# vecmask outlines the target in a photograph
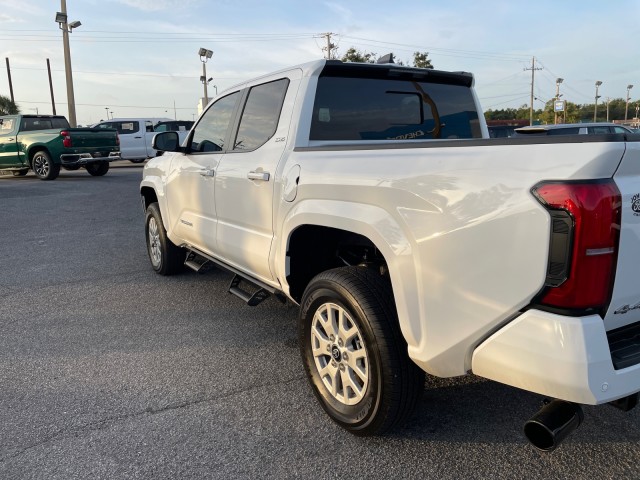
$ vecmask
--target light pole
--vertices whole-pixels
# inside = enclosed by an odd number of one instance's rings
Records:
[[[557,78],[556,81],[556,95],[555,100],[558,101],[561,95],[560,96],[559,89],[560,85],[563,81],[563,78]],[[556,110],[555,103],[554,104],[554,113],[555,111],[554,123],[557,124],[558,122],[558,115]],[[563,114],[564,116],[564,111]]]
[[[626,124],[628,113],[628,108],[630,97],[629,93],[633,86],[634,85],[630,84],[627,87],[627,91],[625,109],[625,117],[624,119]]]
[[[215,85],[213,85],[214,90],[215,88],[216,96],[218,95],[217,89],[217,86]]]
[[[597,110],[598,100],[600,97],[598,94],[598,90],[600,85],[601,86],[603,82],[601,81],[596,81],[595,86],[596,88],[595,99],[594,118],[594,122],[598,121],[597,120]]]
[[[208,83],[206,73],[206,64],[208,60],[212,57],[213,51],[203,48],[199,48],[199,55],[203,65],[203,73],[200,79],[204,85],[204,89],[205,107],[209,102],[207,88]]]
[[[109,107],[105,107],[106,113],[106,119],[109,120]]]
[[[56,13],[55,19],[63,33],[63,42],[65,65],[65,69],[66,79],[69,122],[71,127],[76,127],[77,125],[76,119],[75,102],[73,84],[71,63],[69,42],[69,38],[68,34],[81,25],[81,21],[74,21],[67,24],[66,0],[61,0],[61,11]]]

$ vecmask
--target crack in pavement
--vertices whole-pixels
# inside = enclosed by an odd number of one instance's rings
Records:
[[[148,415],[154,415],[164,413],[170,411],[183,409],[204,403],[216,401],[232,397],[263,388],[286,385],[305,379],[307,377],[302,375],[294,378],[278,382],[265,383],[257,385],[253,385],[239,390],[231,391],[221,395],[205,398],[190,400],[169,404],[159,408],[148,407],[143,410],[131,413],[119,415],[115,415],[80,426],[61,429],[48,437],[20,449],[16,452],[10,455],[0,458],[0,464],[3,464],[20,456],[32,449],[39,447],[69,434],[75,434],[103,429],[107,424],[111,424],[137,417]]]

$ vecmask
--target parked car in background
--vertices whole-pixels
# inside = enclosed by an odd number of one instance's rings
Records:
[[[120,144],[121,158],[129,160],[134,163],[139,163],[149,158],[156,156],[156,150],[152,148],[151,143],[155,133],[154,128],[159,122],[172,121],[168,118],[154,118],[142,117],[140,118],[118,118],[102,122],[94,127],[99,129],[106,128],[111,128],[117,130],[120,140]]]
[[[539,125],[519,128],[515,129],[513,136],[534,135],[572,135],[577,134],[594,135],[598,135],[616,133],[635,133],[627,127],[611,123],[597,122],[599,123],[560,124],[554,125]]]
[[[159,132],[174,131],[178,132],[179,139],[180,145],[185,140],[190,130],[195,122],[193,121],[183,121],[174,120],[168,121],[160,122],[154,126],[154,130],[156,133]]]
[[[500,125],[496,126],[487,126],[490,138],[507,138],[513,136],[515,130],[519,126],[507,125]]]
[[[41,180],[54,180],[59,174],[61,167],[67,170],[76,170],[83,167],[93,176],[103,176],[109,171],[109,162],[120,159],[117,131],[111,129],[71,128],[66,118],[62,116],[42,115],[9,115],[0,117],[0,172],[21,176],[26,175],[31,168]]]

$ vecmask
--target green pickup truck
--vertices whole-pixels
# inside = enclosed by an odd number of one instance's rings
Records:
[[[118,135],[116,129],[71,128],[65,117],[44,115],[9,115],[0,117],[0,174],[26,175],[31,168],[37,177],[43,180],[54,180],[59,174],[61,167],[67,170],[76,170],[83,167],[93,176],[103,176],[109,171],[109,162],[120,159]]]

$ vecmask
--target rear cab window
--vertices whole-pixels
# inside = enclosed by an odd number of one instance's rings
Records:
[[[32,131],[54,129],[70,129],[68,121],[63,117],[50,117],[46,118],[40,117],[23,117],[21,127],[21,131]]]
[[[355,140],[378,141],[482,138],[480,123],[472,91],[470,76],[401,68],[397,69],[368,68],[359,66],[342,68],[326,67],[318,80],[309,140]]]
[[[130,134],[137,133],[140,129],[140,125],[138,121],[117,121],[115,122],[106,122],[98,125],[96,128],[105,129],[116,129],[119,135],[126,134]]]

